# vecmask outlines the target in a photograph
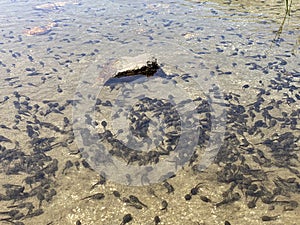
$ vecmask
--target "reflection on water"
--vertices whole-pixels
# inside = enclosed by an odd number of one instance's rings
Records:
[[[87,2],[69,1],[64,2],[8,1],[2,3],[0,54],[0,106],[1,110],[0,143],[0,224],[210,224],[263,224],[269,221],[273,224],[297,224],[300,198],[299,138],[300,134],[299,47],[295,42],[299,37],[299,3],[295,3],[281,36],[274,41],[275,34],[284,15],[284,2],[270,1],[255,1],[255,5],[246,1],[215,1],[209,2],[187,1],[151,1],[121,2],[115,1]],[[147,62],[148,56],[156,58],[164,75],[149,77],[144,76],[110,83],[112,74]]]

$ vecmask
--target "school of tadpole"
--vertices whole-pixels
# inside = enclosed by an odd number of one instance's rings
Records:
[[[219,104],[223,109],[226,116],[226,128],[223,141],[213,163],[219,167],[217,174],[217,182],[228,185],[228,189],[216,200],[202,194],[200,189],[204,181],[195,186],[190,186],[190,193],[182,193],[186,202],[196,197],[203,202],[219,207],[241,201],[250,209],[255,207],[258,202],[269,205],[270,212],[276,207],[282,208],[282,213],[298,209],[298,202],[292,197],[300,194],[299,148],[300,130],[299,122],[300,114],[299,102],[300,98],[299,80],[300,72],[295,70],[289,71],[284,70],[285,60],[278,57],[278,61],[270,62],[267,68],[255,68],[263,71],[274,70],[278,75],[268,83],[259,81],[255,88],[256,100],[246,104],[240,103],[240,94],[231,92],[221,94],[217,86],[212,87],[207,94],[200,93],[196,98],[181,102],[180,106],[192,100],[197,106],[194,116],[200,119],[198,147],[187,160],[184,154],[178,153],[178,159],[175,163],[196,174],[203,172],[199,166],[201,159],[201,149],[205,148],[210,136],[212,121],[215,117],[211,104]],[[54,201],[57,194],[56,179],[63,179],[71,168],[76,168],[73,173],[83,168],[91,169],[91,173],[96,173],[86,160],[85,152],[81,149],[69,152],[80,156],[76,161],[72,157],[61,162],[50,153],[63,148],[68,148],[75,140],[72,125],[72,118],[65,112],[85,100],[72,99],[61,102],[46,100],[37,103],[31,101],[31,96],[15,91],[10,95],[1,100],[1,107],[14,107],[11,121],[1,121],[0,149],[0,166],[1,176],[13,177],[6,183],[2,184],[0,195],[1,204],[0,221],[12,224],[26,224],[29,218],[40,216],[47,210],[43,203]],[[144,97],[132,108],[131,112],[116,112],[115,116],[127,116],[134,141],[143,140],[149,136],[149,125],[153,118],[159,118],[171,131],[165,132],[160,143],[155,143],[158,147],[147,152],[137,152],[125,146],[109,128],[109,121],[96,121],[87,114],[85,121],[92,129],[96,126],[102,127],[103,131],[93,135],[87,128],[80,130],[84,146],[89,147],[95,140],[106,146],[106,152],[101,152],[101,156],[108,154],[121,159],[128,164],[143,165],[154,165],[175,149],[178,139],[182,134],[180,128],[180,118],[175,106],[168,102],[168,98],[156,99]],[[143,203],[143,199],[129,193],[128,197],[121,197],[122,193],[116,190],[111,193],[94,193],[81,199],[101,200],[109,195],[118,198],[120,203],[138,210],[152,210],[150,206]],[[176,191],[172,184],[176,178],[176,174],[166,172],[166,176],[160,179],[160,183],[170,196]],[[99,113],[105,108],[113,107],[114,101],[96,98],[94,110]],[[98,182],[91,187],[87,186],[87,190],[95,190],[98,185],[106,185],[107,178],[104,170]],[[125,214],[119,224],[128,224],[136,219],[134,214]],[[267,214],[261,217],[262,222],[275,220],[280,217]],[[176,77],[185,82],[189,82],[190,76],[172,75],[169,79]],[[167,214],[168,201],[163,199],[160,210]],[[246,84],[240,87],[242,93],[246,93],[251,87]],[[152,219],[154,224],[160,224],[161,219],[158,214]],[[18,140],[8,134],[26,136],[26,139]],[[145,174],[142,183],[146,186],[150,183]],[[288,176],[282,176],[275,171],[283,171]],[[56,119],[55,124],[50,120],[53,113]],[[130,185],[130,176],[126,185]],[[223,221],[228,225],[231,221]],[[80,219],[75,224],[81,224]]]

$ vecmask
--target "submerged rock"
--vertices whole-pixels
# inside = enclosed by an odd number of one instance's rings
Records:
[[[109,63],[103,68],[102,72],[98,78],[99,81],[106,84],[106,85],[114,83],[130,82],[143,79],[141,80],[147,79],[147,77],[158,76],[162,77],[166,77],[166,74],[159,65],[156,58],[152,57],[147,54],[138,55],[133,57],[121,57],[120,59],[113,61]]]
[[[28,36],[39,35],[43,35],[49,33],[52,29],[52,28],[57,26],[57,23],[55,22],[51,22],[49,23],[45,26],[38,26],[30,28],[24,31],[24,35],[25,34]]]
[[[157,59],[153,58],[150,62],[150,60],[145,63],[143,64],[145,65],[137,65],[134,67],[130,69],[120,71],[113,77],[118,77],[116,78],[123,77],[139,75],[152,76],[156,73],[157,73],[160,68],[157,62]]]
[[[65,6],[66,5],[72,4],[74,5],[78,5],[79,3],[75,1],[74,2],[64,1],[63,2],[49,3],[47,3],[39,5],[32,7],[36,10],[49,11],[57,10]]]

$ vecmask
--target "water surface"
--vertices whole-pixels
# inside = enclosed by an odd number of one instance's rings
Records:
[[[300,111],[299,72],[299,3],[293,2],[291,16],[287,19],[280,36],[276,35],[284,16],[284,1],[214,1],[206,2],[180,1],[94,1],[57,3],[43,10],[36,8],[48,1],[5,1],[1,3],[0,78],[1,95],[0,164],[1,177],[0,198],[1,224],[108,224],[121,224],[124,216],[130,213],[133,219],[127,224],[156,224],[162,224],[263,224],[271,220],[271,224],[296,224],[299,213],[300,190],[299,165],[299,117]],[[119,69],[144,60],[155,58],[168,77],[145,78],[109,86],[103,84]],[[130,199],[130,195],[136,196],[146,207]],[[150,149],[160,152],[160,156],[149,156]],[[102,192],[105,197],[98,199],[89,196]],[[45,34],[33,35],[39,28],[46,29]],[[137,125],[144,121],[144,130]],[[105,132],[110,131],[112,136],[105,136]]]

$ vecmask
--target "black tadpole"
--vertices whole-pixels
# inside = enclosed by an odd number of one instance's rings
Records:
[[[208,202],[212,202],[211,201],[208,197],[204,196],[201,195],[200,198],[201,200],[208,203]]]
[[[192,196],[190,194],[186,194],[184,197],[186,201],[187,201],[191,200]]]
[[[9,139],[1,135],[0,136],[0,142],[11,142],[9,143],[13,142]]]
[[[123,218],[121,224],[119,225],[124,225],[129,222],[133,219],[131,214],[126,214]]]
[[[107,125],[107,122],[106,121],[102,121],[101,124],[103,127],[105,129]]]
[[[198,194],[200,186],[202,183],[197,184],[194,188],[192,188],[190,192],[193,196],[194,195]]]
[[[96,183],[91,187],[91,191],[93,189],[98,185],[104,185],[106,182],[106,175],[104,173],[100,173],[99,177],[99,181],[98,179],[97,183]]]
[[[174,192],[174,188],[171,184],[166,181],[163,183],[163,186],[167,189],[167,193],[173,193]]]
[[[136,203],[141,205],[145,207],[146,209],[147,207],[147,205],[143,204],[136,196],[130,195],[129,198],[132,203]]]
[[[65,173],[67,169],[72,167],[74,165],[72,161],[71,160],[67,160],[65,164],[65,166],[63,170],[62,169],[62,174],[66,174]]]
[[[159,217],[160,216],[155,216],[154,219],[155,225],[158,225],[161,221]]]
[[[102,193],[96,193],[96,194],[85,197],[80,200],[88,199],[99,200],[100,200],[104,198],[106,196]]]
[[[113,195],[118,198],[122,197],[121,196],[119,192],[115,190],[114,192],[113,190]]]
[[[161,204],[162,206],[161,210],[166,210],[168,206],[168,202],[165,200],[163,200]]]
[[[279,217],[277,216],[271,216],[273,217],[269,216],[262,216],[262,221],[270,221],[275,220]]]

